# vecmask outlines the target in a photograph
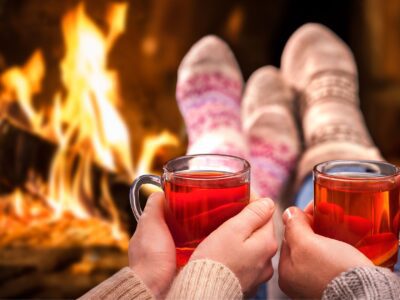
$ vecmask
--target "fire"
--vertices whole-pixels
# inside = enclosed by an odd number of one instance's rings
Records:
[[[163,131],[161,134],[146,137],[143,143],[142,151],[140,156],[139,163],[136,170],[137,175],[140,175],[148,173],[151,171],[152,162],[158,150],[159,149],[166,145],[174,147],[179,147],[179,142],[177,137],[167,131]]]
[[[69,88],[62,102],[61,113],[57,118],[56,124],[57,128],[56,132],[61,133],[58,137],[62,145],[74,143],[75,148],[79,148],[88,143],[90,150],[93,154],[96,162],[109,169],[115,171],[118,163],[131,175],[133,175],[132,164],[130,154],[130,142],[128,130],[115,106],[121,102],[118,92],[116,73],[107,69],[107,55],[118,35],[122,33],[120,24],[125,22],[126,6],[111,9],[120,12],[112,14],[119,18],[114,20],[116,25],[110,24],[110,34],[105,36],[88,17],[85,13],[83,4],[79,4],[75,11],[69,12],[64,18],[62,24],[66,47],[66,54],[61,64],[63,86]]]
[[[29,121],[30,129],[37,134],[56,143],[58,148],[51,164],[48,182],[44,183],[40,190],[45,191],[39,202],[27,200],[24,193],[18,190],[8,197],[7,205],[0,207],[0,214],[11,210],[18,220],[35,219],[38,215],[47,222],[73,218],[77,220],[95,220],[107,225],[116,240],[127,240],[126,233],[122,231],[117,209],[113,201],[106,174],[100,175],[100,195],[95,196],[93,190],[93,169],[95,165],[111,173],[122,174],[130,181],[139,174],[151,172],[152,162],[160,149],[166,145],[178,146],[178,139],[166,130],[157,136],[150,136],[145,139],[137,166],[133,165],[129,131],[121,115],[118,110],[123,102],[120,95],[117,72],[108,68],[107,59],[109,53],[118,37],[124,32],[128,3],[114,3],[110,5],[106,18],[108,29],[105,34],[86,14],[84,5],[82,3],[68,13],[62,18],[62,29],[65,45],[65,55],[60,64],[63,87],[55,94],[51,111],[45,115],[33,106],[33,96],[41,91],[41,83],[46,71],[42,53],[38,49],[23,67],[14,67],[2,73],[0,80],[3,87],[0,93],[0,105],[17,101]],[[94,208],[95,197],[100,197],[100,201],[107,210],[107,217],[101,218]],[[0,221],[0,233],[2,225]]]
[[[62,19],[62,26],[66,48],[66,54],[61,63],[62,79],[63,85],[68,89],[64,96],[60,91],[56,96],[55,101],[57,112],[52,121],[52,125],[60,147],[51,170],[50,194],[52,205],[59,216],[65,211],[72,211],[79,217],[84,218],[90,216],[80,201],[82,188],[86,197],[92,198],[91,173],[89,162],[94,160],[98,164],[111,171],[118,171],[118,166],[131,177],[134,175],[128,130],[115,106],[121,102],[118,92],[117,79],[115,72],[107,69],[107,55],[117,37],[122,31],[125,20],[127,6],[118,5],[111,8],[116,23],[110,23],[109,35],[105,34],[86,15],[83,4],[79,4],[76,10],[71,11]],[[72,157],[71,150],[80,155],[76,177],[71,176],[75,161]]]
[[[36,111],[33,105],[33,96],[41,91],[41,82],[44,76],[45,70],[43,57],[40,50],[36,50],[23,67],[13,67],[4,72],[0,77],[0,82],[3,88],[0,93],[0,97],[3,107],[13,102],[18,99],[20,107],[30,121],[30,125],[34,131],[38,130],[42,120],[42,114]]]

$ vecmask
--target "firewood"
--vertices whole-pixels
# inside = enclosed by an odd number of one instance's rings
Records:
[[[11,248],[0,248],[0,268],[8,267],[8,268],[12,267],[19,268],[23,267],[33,268],[37,271],[50,271],[68,266],[73,262],[78,261],[81,257],[83,252],[82,248],[76,247],[69,247],[65,246],[64,248],[43,248],[37,249],[29,247],[23,247],[19,248],[15,247]]]
[[[74,247],[57,249],[57,248],[36,250],[26,249],[0,250],[0,294],[0,298],[18,297],[19,298],[28,296],[38,298],[75,298],[83,294],[94,286],[105,280],[120,269],[128,265],[128,256],[126,251],[116,247],[101,246],[99,247],[78,248]],[[50,262],[46,259],[49,258]]]
[[[21,296],[29,294],[39,287],[39,283],[37,274],[33,273],[34,274],[28,272],[12,280],[6,281],[0,283],[0,298],[7,298],[16,297],[21,298]]]
[[[44,191],[40,189],[44,186],[43,182],[47,181],[52,160],[57,149],[57,145],[39,136],[34,134],[25,128],[8,119],[2,119],[0,123],[0,195],[7,195],[17,188],[26,192],[33,197],[46,201]],[[92,199],[87,199],[83,193],[81,199],[86,208],[95,216],[106,219],[110,217],[106,204],[101,201],[101,179],[105,178],[110,189],[111,197],[118,208],[120,215],[130,232],[132,232],[136,225],[130,209],[128,197],[130,181],[123,176],[111,172],[93,163],[91,171],[93,190],[93,195]],[[80,159],[79,155],[75,154],[76,160]],[[0,207],[3,197],[3,196],[0,199]],[[36,185],[32,177],[37,181]]]
[[[18,127],[7,119],[2,119],[0,123],[0,193],[6,193],[15,188],[24,184],[28,178],[30,170],[34,170],[39,175],[46,179],[51,162],[50,158],[53,156],[56,150],[56,145],[44,140],[28,131]]]

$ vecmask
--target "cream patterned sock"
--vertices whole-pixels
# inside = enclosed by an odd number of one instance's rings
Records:
[[[188,154],[208,153],[233,155],[245,158],[247,150],[241,127],[240,112],[240,106],[243,81],[240,70],[233,54],[226,43],[214,36],[206,36],[196,43],[185,56],[179,68],[176,94],[177,102],[185,122],[189,141]]]
[[[277,199],[281,193],[284,186],[291,172],[295,168],[300,147],[300,142],[294,115],[294,93],[284,81],[279,71],[275,68],[271,66],[267,66],[255,71],[247,83],[242,104],[242,114],[243,126],[248,142],[250,149],[250,160],[252,167],[252,180],[253,188],[259,196]]]
[[[302,122],[306,150],[299,163],[297,183],[301,182],[306,175],[310,173],[314,165],[320,162],[336,159],[351,159],[382,160],[379,150],[375,147],[369,134],[361,111],[359,107],[358,84],[358,77],[355,62],[351,51],[346,44],[327,28],[318,24],[306,24],[297,30],[288,41],[283,52],[281,65],[283,75],[300,94],[300,99]]]

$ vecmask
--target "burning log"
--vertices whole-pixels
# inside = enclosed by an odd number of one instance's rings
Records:
[[[39,199],[44,198],[45,191],[41,190],[40,184],[48,181],[52,161],[57,150],[57,145],[43,138],[16,124],[8,119],[5,119],[0,122],[0,166],[0,195],[9,194],[17,188]],[[128,207],[129,180],[121,176],[111,172],[93,163],[90,171],[93,184],[93,193],[92,197],[96,202],[90,203],[89,199],[85,199],[84,193],[82,193],[82,200],[86,202],[87,209],[92,211],[93,214],[103,215],[103,217],[107,217],[107,212],[103,202],[98,201],[101,191],[101,183],[105,178],[106,183],[110,188],[111,198],[117,199],[116,203],[122,212],[126,212]],[[79,154],[72,154],[75,160],[80,160]],[[113,197],[113,193],[117,193],[119,197]]]
[[[43,183],[50,181],[49,174],[53,160],[58,148],[56,144],[33,133],[26,128],[8,118],[0,120],[0,166],[0,195],[9,194],[17,188],[39,199],[44,199],[47,193],[43,189]],[[92,162],[90,166],[90,175],[92,188],[90,200],[82,187],[79,197],[87,210],[94,215],[109,217],[107,210],[109,203],[99,200],[105,187],[109,187],[109,198],[113,199],[122,217],[132,232],[135,226],[131,213],[128,199],[129,187],[131,183],[127,176],[121,175],[110,171]],[[162,135],[150,138],[144,142],[144,148],[141,155],[142,159],[138,165],[138,172],[147,172],[154,167],[158,170],[161,170],[163,163],[170,158],[181,154],[182,149],[175,146],[176,142],[169,134],[160,134]],[[81,158],[79,153],[71,153],[72,159],[77,161]]]
[[[53,157],[57,150],[57,145],[36,135],[5,118],[0,124],[0,183],[0,263],[0,297],[21,297],[34,294],[39,297],[75,297],[85,292],[127,264],[127,235],[116,240],[109,222],[98,215],[106,213],[100,211],[91,218],[80,219],[70,214],[65,214],[60,218],[54,218],[54,212],[45,199],[45,195],[32,178],[33,174],[42,181],[47,181]],[[99,194],[101,178],[107,178],[112,199],[121,199],[116,202],[120,212],[129,212],[123,217],[132,223],[134,219],[131,215],[127,198],[129,187],[128,181],[94,164],[91,169],[95,190],[95,196]],[[21,200],[16,204],[10,205],[16,198],[9,192],[20,189]],[[101,208],[102,203],[95,203]]]
[[[44,248],[38,249],[28,247],[24,248],[4,248],[0,250],[0,268],[8,269],[10,274],[7,276],[3,273],[3,283],[6,277],[11,278],[18,274],[12,274],[13,271],[15,273],[21,268],[29,269],[42,272],[46,272],[65,267],[81,258],[83,253],[83,249],[78,247],[50,248]]]
[[[75,298],[104,280],[123,267],[128,265],[127,253],[118,248],[108,247],[90,247],[85,249],[77,247],[67,248],[38,249],[24,248],[26,249],[0,250],[0,298],[20,297],[51,298]]]
[[[1,281],[0,288],[0,297],[14,297],[35,289],[40,285],[40,275],[60,268],[64,268],[81,257],[82,253],[82,250],[78,248],[66,248],[40,249],[19,248],[15,249],[0,249],[0,267]],[[35,281],[31,279],[35,277]]]
[[[30,247],[35,248],[37,244],[46,247],[61,247],[66,245],[86,247],[96,245],[116,245],[124,249],[126,246],[127,236],[120,241],[115,240],[115,224],[110,226],[109,220],[111,216],[108,210],[115,205],[118,211],[114,212],[127,232],[131,234],[137,225],[132,215],[128,199],[130,183],[127,179],[109,171],[95,164],[90,165],[93,193],[90,199],[85,198],[85,192],[79,195],[85,206],[91,213],[91,217],[80,219],[66,212],[61,216],[54,218],[54,208],[48,202],[44,183],[49,181],[49,174],[53,158],[57,150],[57,146],[53,143],[8,120],[4,119],[0,124],[0,160],[2,167],[0,171],[0,211],[2,217],[0,221],[0,247]],[[167,148],[162,152],[156,153],[153,162],[160,164],[169,156],[176,154],[176,149]],[[105,186],[108,186],[108,200],[114,203],[109,203],[101,197]],[[162,141],[148,144],[154,152]],[[146,202],[147,194],[142,194],[142,203]],[[78,154],[74,154],[75,159],[80,159]]]
[[[0,121],[0,166],[0,194],[9,193],[17,187],[21,187],[27,180],[31,170],[35,170],[40,177],[46,178],[51,162],[50,158],[54,156],[57,146],[35,135],[30,132],[19,127],[10,122],[7,118]]]

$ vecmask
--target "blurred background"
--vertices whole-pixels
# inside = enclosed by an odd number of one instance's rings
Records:
[[[176,70],[184,55],[197,40],[208,34],[218,35],[232,47],[246,80],[258,67],[271,64],[279,67],[281,53],[288,38],[301,25],[308,22],[321,22],[339,35],[353,50],[359,70],[361,106],[373,138],[387,160],[400,165],[400,19],[400,2],[396,0],[293,1],[185,0],[134,0],[130,1],[80,0],[57,1],[45,0],[0,0],[0,297],[77,297],[127,263],[126,251],[129,237],[135,226],[129,207],[127,194],[131,180],[141,173],[158,173],[166,160],[185,153],[187,140],[184,125],[175,101]]]

